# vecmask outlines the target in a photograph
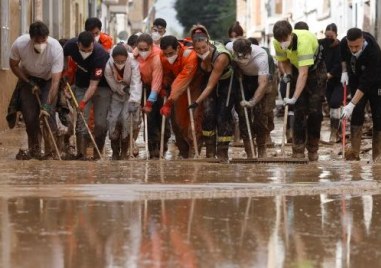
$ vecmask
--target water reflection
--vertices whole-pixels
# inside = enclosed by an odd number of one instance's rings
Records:
[[[260,197],[213,199],[153,200],[110,202],[44,198],[15,198],[1,200],[1,267],[219,267],[223,266],[250,267],[377,267],[381,260],[377,247],[381,244],[379,215],[381,196],[320,195],[312,196],[278,196],[272,197]],[[375,212],[379,217],[372,217]]]

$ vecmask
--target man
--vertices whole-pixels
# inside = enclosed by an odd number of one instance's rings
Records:
[[[94,40],[100,44],[109,53],[113,45],[113,40],[110,36],[103,32],[101,32],[102,27],[102,23],[99,18],[95,17],[90,17],[92,18],[88,18],[85,22],[85,31],[89,31],[93,34]]]
[[[372,113],[373,126],[372,149],[372,155],[373,161],[379,160],[381,151],[381,81],[380,72],[381,74],[381,53],[380,48],[375,39],[372,35],[357,28],[352,28],[347,31],[347,36],[341,40],[342,70],[341,82],[348,85],[351,93],[352,99],[344,108],[342,112],[342,118],[351,119],[351,147],[345,155],[346,160],[360,160],[359,156],[361,143],[362,129],[364,121],[364,110],[367,103],[369,101]]]
[[[256,138],[258,149],[258,157],[262,158],[266,157],[266,138],[270,132],[267,126],[267,117],[264,111],[265,102],[261,101],[266,92],[268,83],[269,69],[268,57],[266,51],[260,47],[252,44],[249,40],[241,37],[235,40],[233,44],[233,60],[237,63],[238,79],[242,79],[242,82],[244,90],[244,95],[237,99],[237,103],[235,107],[239,116],[240,133],[244,143],[244,147],[248,158],[252,158],[251,146],[247,128],[244,110],[244,107],[253,108],[253,113],[249,113],[250,117],[252,114],[255,118],[255,120],[249,119],[250,123],[254,121],[254,124],[250,126],[252,133],[256,132]]]
[[[308,157],[310,161],[317,161],[322,117],[322,96],[326,82],[326,70],[321,51],[316,36],[307,30],[296,30],[292,31],[292,27],[288,21],[282,20],[275,23],[273,29],[274,39],[274,46],[280,69],[283,74],[283,81],[287,83],[291,83],[291,89],[290,96],[285,96],[284,101],[285,105],[293,105],[295,122],[293,129],[293,158],[305,158],[305,146],[308,152]]]
[[[153,25],[151,31],[151,36],[156,46],[160,46],[160,41],[161,39],[164,35],[166,31],[166,28],[167,24],[165,20],[161,18],[156,18],[153,23]]]
[[[170,94],[160,111],[161,114],[167,117],[171,116],[172,128],[176,137],[176,144],[179,150],[180,156],[184,158],[192,157],[195,153],[193,143],[193,139],[190,124],[189,112],[187,108],[188,104],[187,91],[188,86],[194,97],[198,97],[200,93],[199,89],[200,79],[195,79],[195,75],[198,69],[198,58],[196,53],[191,49],[187,48],[183,45],[173,36],[166,36],[161,39],[160,45],[161,51],[161,61],[163,68],[163,82],[164,88],[170,88]],[[195,116],[198,144],[200,144],[201,132],[201,109],[197,109]]]
[[[95,42],[91,32],[85,31],[79,34],[78,38],[74,38],[68,41],[64,47],[65,63],[69,56],[77,63],[77,67],[74,90],[79,104],[79,108],[84,114],[87,120],[91,104],[94,106],[94,120],[95,122],[94,133],[96,144],[101,152],[104,146],[107,130],[107,112],[109,107],[111,95],[111,91],[103,75],[105,66],[110,55],[104,50],[102,46]],[[77,135],[77,157],[81,159],[86,159],[86,148],[89,141],[88,133],[82,120],[78,120],[76,133]],[[94,149],[94,157],[96,160],[99,156]]]
[[[63,67],[63,53],[61,45],[57,40],[50,37],[48,28],[43,22],[37,21],[30,25],[29,34],[25,34],[17,38],[12,46],[9,60],[11,70],[18,78],[18,82],[16,88],[18,92],[18,102],[25,122],[28,139],[29,157],[39,159],[41,156],[41,133],[39,117],[46,116],[53,132],[56,132],[55,115],[55,106],[57,99],[57,93]],[[47,157],[52,154],[51,138],[45,130],[47,134],[45,138],[45,156]],[[41,108],[39,104],[38,97],[41,101]]]

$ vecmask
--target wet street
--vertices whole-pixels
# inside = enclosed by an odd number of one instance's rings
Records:
[[[140,159],[128,161],[16,161],[14,157],[20,147],[26,147],[25,130],[20,128],[0,134],[0,179],[0,244],[1,250],[0,267],[379,267],[381,263],[381,189],[379,181],[381,174],[381,165],[370,163],[369,139],[363,140],[364,153],[360,162],[342,162],[340,154],[340,144],[330,145],[322,142],[319,162],[304,164],[227,164],[173,160],[175,152],[167,154],[167,160],[144,161],[144,148],[140,148]],[[276,147],[269,149],[269,156],[275,157],[279,155],[279,132],[273,134]],[[234,147],[230,154],[237,158],[242,157],[241,147]],[[321,140],[328,140],[327,124],[325,124]],[[285,148],[289,154],[291,147]]]

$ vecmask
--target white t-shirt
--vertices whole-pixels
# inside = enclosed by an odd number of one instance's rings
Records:
[[[252,49],[250,59],[247,65],[241,63],[236,59],[238,58],[233,57],[233,60],[237,62],[238,67],[242,70],[243,74],[250,76],[267,75],[269,75],[269,69],[268,56],[266,51],[262,48],[256,45],[252,44],[251,47]],[[226,48],[233,53],[234,53],[233,48],[233,42],[230,42],[226,44]]]
[[[47,80],[51,79],[52,73],[57,73],[62,72],[64,63],[63,49],[59,42],[55,38],[48,37],[47,41],[47,45],[45,49],[42,54],[37,53],[34,49],[33,42],[30,38],[30,34],[24,34],[16,39],[11,48],[10,58],[17,61],[20,61],[20,67],[23,72],[28,75],[40,78]]]

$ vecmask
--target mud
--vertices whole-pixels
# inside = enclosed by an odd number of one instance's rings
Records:
[[[381,259],[378,248],[381,242],[380,231],[381,165],[370,162],[370,139],[363,139],[362,162],[343,162],[339,153],[341,149],[340,144],[328,145],[323,142],[320,151],[320,161],[301,165],[272,163],[264,164],[227,164],[177,160],[177,153],[172,144],[165,160],[146,161],[142,140],[138,140],[140,151],[139,158],[132,161],[16,161],[14,157],[20,147],[26,148],[25,129],[16,129],[9,132],[0,133],[0,218],[1,223],[0,240],[0,267],[245,267],[378,267]],[[269,149],[270,155],[279,156],[280,132],[276,131],[272,136],[277,146]],[[231,157],[244,157],[241,146],[231,148]],[[327,125],[325,121],[322,140],[328,140]],[[286,150],[289,154],[292,150],[288,145]]]

